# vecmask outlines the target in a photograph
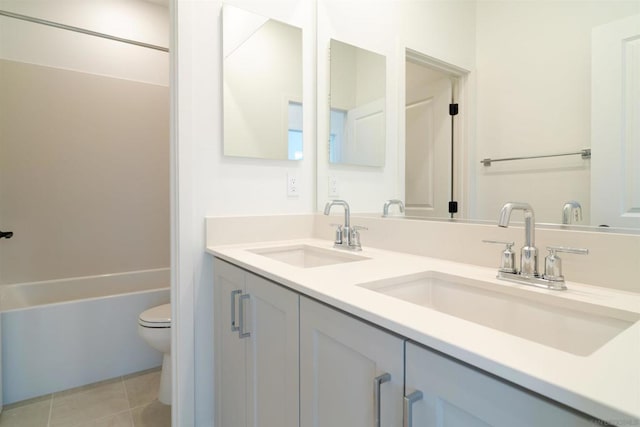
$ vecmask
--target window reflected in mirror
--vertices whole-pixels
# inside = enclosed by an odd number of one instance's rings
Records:
[[[329,162],[333,164],[343,164],[382,167],[385,163],[385,141],[386,123],[385,104],[386,82],[386,58],[382,55],[331,39],[330,46],[330,117]]]
[[[302,29],[228,5],[223,6],[223,114],[224,156],[288,160],[299,160],[303,159],[302,78]]]

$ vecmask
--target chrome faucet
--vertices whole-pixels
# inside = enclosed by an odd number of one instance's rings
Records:
[[[582,220],[582,208],[580,203],[572,200],[565,203],[563,207],[562,220],[562,224],[571,224]]]
[[[538,275],[538,252],[535,246],[535,218],[533,208],[528,203],[508,202],[501,209],[498,221],[498,226],[507,228],[510,220],[512,210],[523,210],[525,222],[525,243],[521,250],[521,262],[520,275],[523,277],[533,277]]]
[[[391,199],[384,202],[383,211],[382,217],[388,217],[389,215],[389,207],[392,205],[398,205],[400,213],[404,213],[405,209],[404,204],[401,200],[397,199]]]
[[[556,252],[563,252],[577,254],[589,254],[587,249],[552,246],[546,248],[551,252],[545,259],[545,274],[538,275],[538,252],[535,246],[535,219],[532,207],[528,203],[508,202],[501,209],[498,221],[498,226],[506,228],[509,224],[512,210],[523,210],[525,221],[525,241],[521,251],[520,271],[514,268],[514,255],[511,249],[514,243],[489,240],[483,240],[487,243],[497,243],[507,245],[501,256],[501,264],[497,274],[497,278],[523,284],[531,285],[553,290],[567,290],[562,272],[562,263]]]
[[[324,215],[329,215],[330,211],[333,206],[342,206],[344,209],[344,225],[337,225],[336,236],[333,247],[359,251],[362,250],[360,240],[359,229],[367,229],[366,227],[358,226],[351,226],[350,221],[350,209],[348,203],[343,200],[332,200],[334,201],[327,202],[324,209]]]

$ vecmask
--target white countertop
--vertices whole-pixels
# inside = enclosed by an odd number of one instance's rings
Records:
[[[207,252],[269,279],[403,336],[439,351],[583,412],[603,420],[640,419],[640,320],[636,322],[588,356],[580,356],[550,347],[427,308],[384,295],[356,285],[363,283],[433,270],[533,293],[532,297],[544,294],[564,299],[563,303],[585,303],[640,314],[640,294],[604,288],[567,281],[568,291],[553,291],[497,280],[495,269],[366,247],[356,254],[370,259],[303,269],[246,250],[251,249],[303,244],[328,249],[332,249],[332,242],[315,239],[304,239],[273,242],[208,247]]]

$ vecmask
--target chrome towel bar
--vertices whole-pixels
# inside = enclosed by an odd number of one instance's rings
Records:
[[[574,155],[581,155],[582,159],[591,159],[591,148],[586,148],[588,149],[583,149],[577,152],[566,153],[545,155],[526,156],[520,157],[516,157],[504,158],[496,159],[486,158],[480,161],[484,167],[491,166],[492,162],[510,161],[515,160],[534,159],[541,158],[556,157]]]

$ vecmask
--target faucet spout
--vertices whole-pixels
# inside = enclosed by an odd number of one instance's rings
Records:
[[[509,224],[512,210],[522,210],[524,214],[525,224],[525,243],[521,250],[521,267],[520,274],[525,277],[534,277],[538,276],[538,262],[537,249],[535,246],[535,218],[533,208],[528,203],[514,202],[507,202],[501,209],[498,221],[498,226],[506,228]]]
[[[345,218],[344,223],[344,228],[349,230],[350,226],[350,210],[349,206],[347,202],[343,200],[332,200],[334,201],[327,202],[324,209],[324,215],[329,215],[330,211],[332,207],[337,205],[339,206],[343,206]]]
[[[574,222],[582,221],[582,208],[579,202],[571,200],[565,203],[563,207],[562,224],[570,224]]]
[[[525,228],[525,246],[532,247],[535,245],[535,218],[533,208],[528,203],[514,202],[509,202],[504,204],[500,212],[498,222],[498,226],[505,228],[509,225],[511,214],[513,210],[521,210],[524,212]]]
[[[404,213],[405,209],[404,204],[401,200],[397,199],[392,199],[385,201],[385,202],[383,206],[383,217],[387,217],[389,214],[389,209],[391,205],[398,205],[399,211],[400,213]]]

